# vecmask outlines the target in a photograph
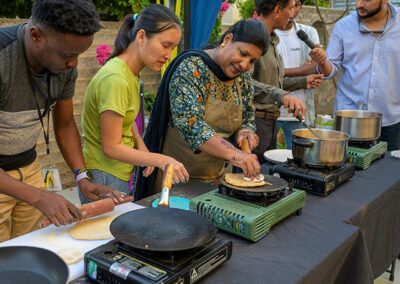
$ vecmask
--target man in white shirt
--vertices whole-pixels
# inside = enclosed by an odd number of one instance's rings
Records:
[[[282,59],[285,70],[285,77],[305,76],[316,73],[316,63],[309,60],[308,54],[311,50],[297,35],[297,31],[303,30],[314,43],[319,44],[319,38],[316,29],[310,26],[296,23],[294,20],[297,16],[305,0],[295,0],[294,17],[291,19],[284,29],[275,31],[279,38],[280,42],[277,49]],[[285,138],[286,148],[291,149],[292,143],[292,131],[300,128],[304,128],[303,124],[286,111],[288,110],[281,107],[280,111],[281,115],[278,119],[278,129],[282,128]],[[310,125],[314,124],[315,117],[314,94],[312,89],[301,89],[290,92],[292,95],[301,100],[305,104],[307,109],[306,118],[306,122]],[[322,82],[323,76],[318,79]]]

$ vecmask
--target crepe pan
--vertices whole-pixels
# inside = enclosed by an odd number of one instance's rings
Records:
[[[135,210],[125,213],[113,220],[110,226],[110,230],[112,234],[116,239],[129,246],[138,249],[157,252],[173,252],[189,250],[202,246],[209,243],[214,240],[217,230],[215,226],[206,218],[193,212],[169,207],[167,200],[166,205],[153,208],[147,208]],[[168,165],[164,172],[163,187],[171,187],[173,170],[173,165]],[[160,200],[164,199],[161,196]]]

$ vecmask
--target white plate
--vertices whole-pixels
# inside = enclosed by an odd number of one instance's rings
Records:
[[[265,159],[272,163],[277,163],[286,162],[288,158],[290,159],[294,158],[292,156],[292,150],[286,149],[273,149],[275,150],[271,150],[264,152],[264,155]]]

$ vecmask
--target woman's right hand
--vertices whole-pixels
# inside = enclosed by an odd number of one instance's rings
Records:
[[[252,178],[258,178],[260,171],[261,167],[255,154],[246,153],[242,151],[235,151],[235,152],[231,158],[230,161],[233,165],[242,168],[244,176]]]
[[[174,168],[174,172],[173,179],[174,184],[176,184],[180,182],[185,183],[189,181],[189,174],[183,164],[171,157],[165,156],[166,158],[161,168],[163,170],[164,170],[167,164],[172,164]]]

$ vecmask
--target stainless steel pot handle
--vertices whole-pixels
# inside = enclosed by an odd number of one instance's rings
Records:
[[[313,141],[305,140],[301,140],[295,139],[291,141],[293,142],[292,143],[296,145],[297,146],[299,146],[307,148],[311,148],[313,147],[315,143]]]

